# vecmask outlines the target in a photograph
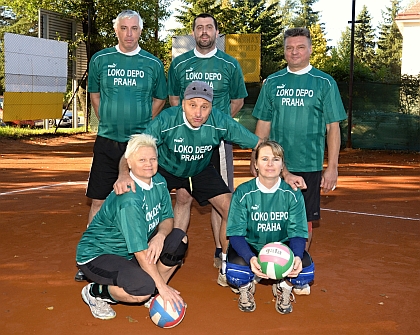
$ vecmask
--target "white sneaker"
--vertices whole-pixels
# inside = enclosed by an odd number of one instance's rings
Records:
[[[226,275],[227,274],[223,274],[219,271],[217,282],[217,284],[223,287],[227,287],[229,286],[227,282]]]
[[[293,290],[295,295],[310,295],[310,288],[309,284],[306,284],[302,286],[294,286]]]
[[[291,286],[289,290],[289,287],[285,288],[280,285],[280,282],[276,284],[276,299],[275,308],[278,313],[283,314],[288,314],[292,312],[293,310],[292,302],[296,301],[292,292],[292,288]]]
[[[84,301],[90,308],[92,315],[96,318],[104,320],[112,319],[116,317],[116,312],[111,308],[109,304],[100,298],[91,296],[90,291],[91,283],[90,283],[84,287],[81,292],[82,297]]]
[[[238,301],[238,306],[240,310],[240,311],[247,312],[251,312],[255,311],[256,308],[256,304],[254,299],[255,289],[255,285],[253,281],[252,281],[246,285],[239,288],[239,291],[240,295]]]
[[[149,308],[150,308],[151,303],[154,297],[154,295],[153,295],[148,299],[150,300],[148,300],[144,303],[144,307]]]

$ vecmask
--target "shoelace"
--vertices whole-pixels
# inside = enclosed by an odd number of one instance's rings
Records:
[[[251,286],[250,286],[245,289],[247,290],[240,290],[240,298],[241,302],[244,302],[251,303],[250,300],[251,300],[251,296],[250,289],[251,291]]]
[[[108,303],[99,298],[95,298],[96,305],[98,308],[105,309],[106,307],[106,310],[110,310],[110,307]]]

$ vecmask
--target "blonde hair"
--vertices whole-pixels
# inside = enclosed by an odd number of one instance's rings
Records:
[[[276,157],[280,157],[284,162],[284,150],[280,144],[275,141],[269,140],[267,140],[260,143],[260,144],[256,149],[255,159],[257,160],[258,158],[260,149],[261,149],[268,146],[269,147],[271,148],[274,156]]]
[[[154,148],[157,156],[157,149],[156,140],[153,136],[146,134],[136,134],[131,136],[129,141],[128,142],[126,150],[124,156],[127,159],[139,149],[139,148],[144,147],[150,147]]]

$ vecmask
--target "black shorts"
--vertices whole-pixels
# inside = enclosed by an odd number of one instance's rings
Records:
[[[220,175],[212,164],[209,164],[203,171],[196,175],[188,178],[178,177],[171,174],[161,167],[159,165],[158,171],[166,180],[168,189],[169,191],[182,188],[186,189],[193,198],[202,206],[209,204],[208,200],[222,194],[231,193]]]
[[[211,158],[211,162],[222,177],[226,184],[229,188],[232,193],[234,190],[234,176],[233,153],[233,147],[231,143],[223,141],[221,143],[218,147],[214,148],[213,153]]]
[[[306,209],[307,221],[315,221],[320,219],[320,186],[322,174],[322,171],[308,172],[290,172],[294,174],[303,177],[307,186],[307,189],[301,191],[303,195]]]
[[[155,291],[155,282],[149,274],[141,268],[135,256],[130,260],[118,255],[107,254],[100,256],[85,264],[78,264],[79,269],[82,270],[88,279],[98,284],[117,286],[122,288],[129,294],[136,296],[152,295]],[[165,239],[161,255],[173,248],[173,243],[180,244],[179,237],[176,233],[174,228],[171,233]],[[154,236],[157,231],[157,228],[156,231],[149,240]]]
[[[93,159],[89,177],[86,195],[90,198],[100,200],[104,200],[113,189],[113,185],[118,178],[119,168],[119,163],[122,156],[125,153],[127,142],[117,142],[97,135],[94,145],[93,152]]]

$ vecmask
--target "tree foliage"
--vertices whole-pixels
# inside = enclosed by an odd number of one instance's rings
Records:
[[[308,28],[313,25],[319,24],[320,19],[319,16],[319,12],[315,11],[312,9],[312,5],[319,1],[317,0],[301,0],[299,5],[298,6],[297,16],[292,20],[293,23],[295,27],[304,27]]]
[[[324,71],[327,58],[327,43],[320,25],[318,24],[314,24],[309,27],[312,43],[312,52],[310,60],[310,63],[314,66]]]
[[[400,78],[401,72],[402,42],[402,36],[396,24],[395,19],[401,9],[401,0],[390,0],[391,4],[385,11],[382,11],[383,19],[379,26],[379,34],[377,54],[377,67],[384,73],[384,77],[392,79],[396,79]]]
[[[370,67],[374,67],[375,55],[375,31],[373,27],[371,22],[372,18],[366,6],[364,5],[361,11],[358,15],[356,19],[358,23],[355,25],[354,46],[354,54],[357,59],[362,63]]]

